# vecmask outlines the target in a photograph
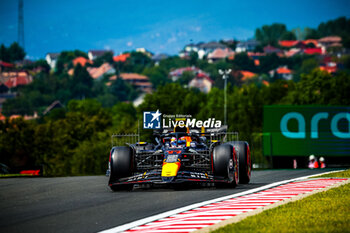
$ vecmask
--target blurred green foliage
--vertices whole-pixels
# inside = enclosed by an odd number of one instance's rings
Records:
[[[214,118],[223,121],[224,95],[224,82],[217,70],[222,69],[233,69],[228,78],[227,96],[228,123],[230,131],[238,131],[240,140],[248,140],[252,149],[253,162],[260,163],[266,162],[261,152],[261,141],[263,106],[275,104],[291,104],[296,105],[309,104],[350,106],[350,56],[333,59],[343,65],[345,71],[332,75],[318,69],[321,60],[316,56],[298,55],[288,58],[271,54],[259,58],[260,66],[254,66],[254,60],[245,53],[237,54],[234,60],[225,59],[212,63],[200,59],[192,52],[187,60],[176,56],[172,56],[155,64],[148,55],[138,52],[132,52],[125,62],[113,62],[111,52],[96,59],[94,67],[107,61],[114,65],[116,77],[125,72],[139,73],[149,77],[154,89],[154,93],[145,95],[144,102],[136,108],[130,103],[141,93],[131,85],[119,78],[110,81],[108,75],[99,80],[93,80],[85,68],[79,65],[73,67],[72,60],[79,56],[87,57],[87,53],[77,50],[62,52],[58,59],[55,72],[49,74],[47,62],[40,60],[30,66],[31,68],[42,67],[42,71],[34,76],[34,80],[30,85],[18,87],[16,98],[7,100],[3,105],[2,113],[7,116],[14,114],[31,115],[37,111],[42,118],[26,121],[22,118],[0,121],[0,162],[12,167],[28,165],[44,165],[46,176],[55,176],[93,174],[103,174],[106,169],[111,142],[110,137],[113,133],[136,133],[140,128],[141,140],[152,140],[152,130],[142,130],[143,111],[159,110],[164,114],[189,114],[198,119]],[[349,25],[349,21],[344,17],[320,25],[317,29],[306,29],[304,33],[295,31],[290,33],[283,24],[275,24],[257,29],[256,38],[265,44],[276,45],[279,39],[294,39],[297,33],[299,37],[307,35],[322,36],[333,34],[342,36],[344,45],[346,46],[349,30],[344,31]],[[169,72],[175,69],[193,65],[208,73],[215,84],[208,94],[201,93],[198,89],[191,89],[186,86],[195,75],[190,72],[184,72],[177,82],[172,82],[168,76]],[[14,44],[7,48],[3,44],[0,48],[0,59],[11,62],[23,58],[25,54],[18,45]],[[287,81],[268,76],[268,72],[281,66],[286,66],[294,71],[293,80]],[[53,110],[44,116],[44,109],[57,99],[66,107]],[[256,76],[244,84],[238,70],[246,70],[256,73]],[[67,70],[74,68],[73,75],[68,75]],[[263,80],[269,82],[268,86],[261,84]],[[8,57],[10,48],[14,57]]]
[[[288,31],[286,25],[278,23],[276,23],[269,25],[264,25],[260,28],[256,29],[255,34],[255,38],[262,43],[263,46],[267,45],[278,46],[278,40],[291,40],[318,39],[323,37],[332,36],[340,36],[342,39],[342,43],[345,48],[350,48],[350,20],[345,17],[339,17],[339,18],[325,22],[323,22],[316,28],[309,28],[307,27],[303,29],[298,28]]]
[[[262,43],[263,46],[268,45],[277,46],[278,44],[278,40],[292,40],[296,39],[296,37],[294,33],[290,31],[287,30],[286,25],[278,23],[275,23],[271,25],[265,25],[260,28],[256,29],[255,34],[255,38]]]
[[[113,133],[134,133],[141,127],[142,140],[152,140],[152,130],[142,130],[142,111],[159,110],[164,114],[190,114],[198,119],[206,120],[207,118],[212,117],[218,120],[223,120],[223,89],[213,88],[209,94],[204,94],[195,89],[184,88],[178,83],[170,83],[160,87],[152,94],[147,94],[142,104],[136,108],[132,104],[124,102],[118,102],[110,108],[104,108],[97,99],[70,100],[64,109],[56,109],[39,120],[26,121],[21,118],[10,120],[0,121],[0,162],[12,167],[27,165],[44,165],[45,175],[52,176],[102,174],[106,171],[111,144],[110,137]],[[302,74],[300,82],[276,80],[268,86],[259,86],[254,83],[240,87],[228,84],[228,123],[230,131],[238,131],[240,140],[247,140],[252,148],[253,162],[264,163],[265,159],[261,153],[261,140],[263,105],[272,104],[310,104],[333,105],[350,105],[350,75],[346,73],[340,73],[336,76],[332,76],[325,72],[316,69],[307,74]]]
[[[22,47],[21,48],[17,42],[13,42],[9,47],[7,47],[3,44],[1,44],[0,49],[0,60],[6,62],[14,62],[23,60],[26,54],[25,53],[24,49]]]

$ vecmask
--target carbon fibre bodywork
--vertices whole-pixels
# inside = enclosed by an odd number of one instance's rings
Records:
[[[132,155],[133,159],[132,172],[130,176],[121,177],[109,183],[109,186],[117,186],[139,184],[179,184],[188,182],[201,183],[232,183],[233,179],[238,175],[237,160],[236,151],[232,149],[230,160],[227,164],[227,173],[232,175],[224,176],[216,175],[213,163],[213,153],[216,147],[225,144],[229,144],[229,140],[238,139],[238,133],[217,132],[203,133],[193,132],[189,133],[185,132],[173,132],[155,135],[157,143],[157,145],[144,142],[126,143],[126,145],[132,149]],[[187,137],[186,143],[180,145],[177,143],[182,137]],[[113,157],[114,150],[117,150],[118,147],[113,147],[111,151],[111,157]],[[176,144],[171,144],[172,137],[176,139]],[[230,147],[234,148],[231,144]]]

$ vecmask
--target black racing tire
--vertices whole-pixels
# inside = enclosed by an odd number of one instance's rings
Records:
[[[248,142],[244,141],[234,141],[229,143],[234,146],[234,147],[236,151],[239,163],[239,183],[242,184],[247,184],[250,182],[251,176],[252,165],[251,158],[250,150]]]
[[[216,183],[217,188],[218,187],[233,188],[237,186],[238,182],[238,171],[237,158],[232,145],[228,144],[224,144],[217,146],[213,149],[212,158],[213,166],[213,170],[214,176],[219,176],[229,180],[229,183],[224,183],[220,182]]]
[[[133,171],[134,155],[133,150],[129,147],[125,146],[122,146],[118,147],[113,147],[111,151],[110,165],[109,184],[113,184],[115,182],[120,178],[131,176]],[[109,187],[114,191],[126,190],[130,190],[133,188],[133,184],[128,184],[124,185],[114,185]]]

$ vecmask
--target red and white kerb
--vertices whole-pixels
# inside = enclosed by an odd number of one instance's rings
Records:
[[[293,182],[255,193],[218,202],[203,206],[155,221],[127,230],[126,232],[146,232],[150,233],[173,232],[191,232],[220,222],[243,213],[249,212],[272,204],[284,200],[294,197],[298,195],[308,193],[315,190],[322,189],[348,179],[317,179],[297,182]]]

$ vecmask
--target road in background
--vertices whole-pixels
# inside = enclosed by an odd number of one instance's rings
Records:
[[[184,206],[244,191],[275,182],[330,171],[329,169],[321,170],[275,170],[253,171],[251,183],[246,185],[240,185],[234,189],[198,188],[183,190],[166,189],[162,188],[142,189],[137,188],[130,192],[112,192],[107,185],[108,178],[103,176],[68,177],[52,178],[12,178],[0,179],[0,232],[76,232],[95,232],[110,228]]]

